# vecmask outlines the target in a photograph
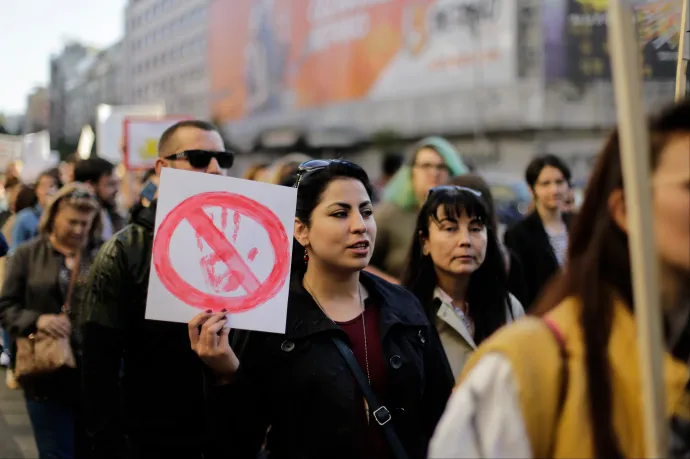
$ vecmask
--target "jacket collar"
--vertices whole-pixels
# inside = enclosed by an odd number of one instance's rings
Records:
[[[366,302],[378,305],[380,312],[381,339],[383,340],[390,328],[398,324],[410,326],[428,326],[428,321],[421,307],[413,296],[401,287],[389,283],[380,278],[365,271],[360,271],[360,282],[370,295]],[[303,273],[293,273],[291,281],[285,336],[291,339],[297,339],[327,331],[340,331],[340,328],[323,313],[312,297],[305,289],[302,284]]]
[[[155,221],[157,204],[157,200],[155,200],[150,203],[149,207],[137,206],[132,210],[131,221],[132,223],[140,225],[145,228],[152,231],[155,226]]]
[[[470,332],[465,325],[463,321],[457,314],[452,304],[452,300],[448,294],[439,287],[436,287],[434,294],[434,299],[440,303],[437,313],[438,320],[441,320],[456,331],[473,349],[476,349],[476,344]]]

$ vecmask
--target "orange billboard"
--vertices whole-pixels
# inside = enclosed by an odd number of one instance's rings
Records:
[[[262,113],[303,109],[367,98],[386,98],[415,94],[465,83],[475,74],[471,66],[483,59],[489,66],[498,63],[500,67],[487,75],[514,76],[512,54],[515,41],[510,35],[515,29],[515,0],[215,0],[211,2],[210,55],[211,106],[214,117],[222,121],[231,121]],[[478,31],[483,50],[477,51],[473,37]],[[475,22],[469,27],[468,12],[472,12]]]

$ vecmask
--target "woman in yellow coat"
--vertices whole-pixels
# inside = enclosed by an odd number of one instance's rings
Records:
[[[641,377],[637,353],[636,328],[628,246],[626,209],[636,204],[625,201],[618,135],[614,134],[608,141],[591,177],[586,197],[572,232],[566,269],[541,299],[538,308],[543,314],[543,318],[525,318],[505,328],[483,343],[467,364],[431,443],[431,458],[490,457],[632,458],[645,456]],[[661,261],[663,301],[667,350],[663,364],[668,418],[671,429],[670,457],[690,457],[690,405],[688,361],[690,356],[690,296],[688,292],[690,273],[690,102],[670,108],[651,123],[651,148],[653,207],[657,251]]]

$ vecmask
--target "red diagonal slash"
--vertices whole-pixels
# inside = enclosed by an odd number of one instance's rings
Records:
[[[224,262],[230,271],[236,275],[239,282],[248,294],[255,292],[262,283],[254,274],[233,245],[229,242],[225,236],[215,225],[202,208],[193,208],[186,219],[198,235],[202,237],[218,257],[218,259]]]

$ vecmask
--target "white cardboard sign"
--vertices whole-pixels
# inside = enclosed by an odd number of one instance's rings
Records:
[[[90,125],[86,125],[82,128],[81,132],[77,150],[78,154],[81,159],[89,159],[91,155],[93,146],[95,139],[95,135]]]
[[[296,198],[296,190],[275,185],[195,172],[164,168],[161,173],[146,312],[146,319],[186,323],[203,310],[228,310],[228,325],[233,328],[279,333],[285,333]]]
[[[127,170],[146,170],[154,167],[158,154],[157,146],[160,138],[167,128],[180,121],[191,118],[190,117],[167,117],[158,119],[154,118],[126,117],[123,125],[125,140],[124,164]]]
[[[23,147],[23,137],[19,136],[0,134],[0,171],[6,170],[9,164],[21,158]]]
[[[165,104],[118,106],[104,104],[100,104],[97,109],[96,141],[97,155],[116,164],[120,163],[122,159],[121,143],[123,138],[123,121],[128,116],[164,117],[166,113]]]

